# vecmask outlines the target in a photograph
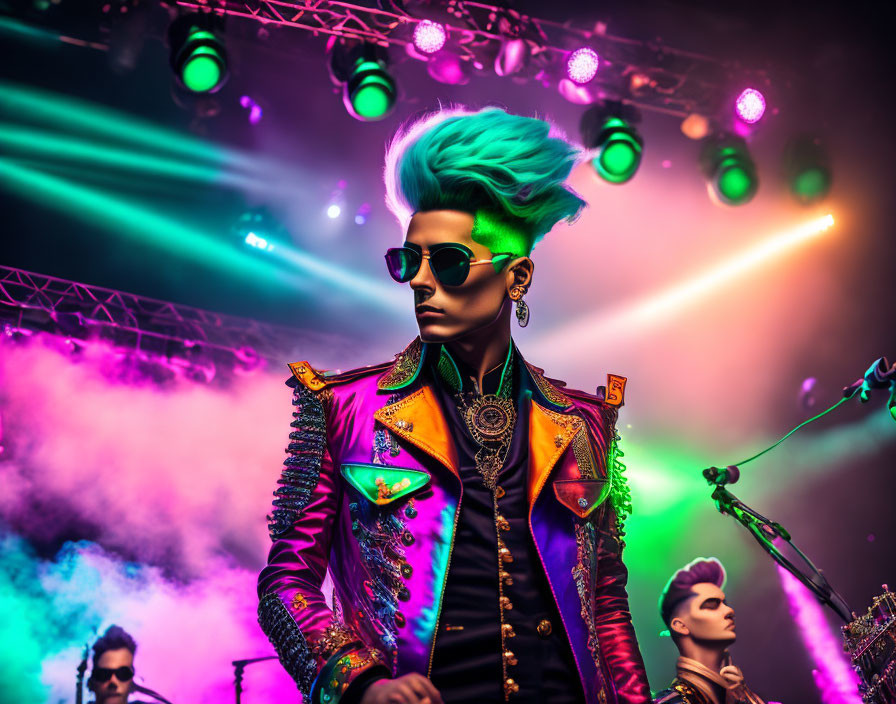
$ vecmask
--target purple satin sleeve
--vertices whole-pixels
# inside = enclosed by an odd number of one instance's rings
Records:
[[[273,593],[280,597],[305,637],[309,641],[321,636],[334,617],[327,606],[321,589],[326,573],[333,529],[335,525],[340,497],[330,452],[324,451],[319,480],[310,501],[289,532],[273,542],[269,552],[267,564],[260,573],[258,581],[258,598]]]
[[[651,694],[643,661],[633,628],[626,590],[627,570],[621,558],[621,547],[614,534],[613,526],[616,518],[608,506],[604,513],[604,520],[599,531],[597,580],[595,591],[595,623],[600,651],[610,675],[619,704],[642,704],[651,702]]]
[[[341,484],[336,474],[329,450],[320,448],[322,426],[313,427],[316,412],[322,420],[323,414],[319,399],[299,388],[294,399],[298,429],[290,434],[289,451],[292,459],[301,458],[304,483],[309,476],[310,494],[301,506],[291,499],[289,512],[280,511],[281,520],[265,566],[258,578],[259,622],[274,646],[284,667],[311,701],[338,704],[355,680],[366,679],[374,668],[387,677],[389,673],[384,653],[367,646],[353,628],[337,621],[326,603],[321,589],[327,570],[334,530],[338,524],[340,507],[343,501]],[[308,457],[319,463],[319,472],[316,478],[306,462]],[[290,522],[282,523],[282,515],[290,515]],[[287,459],[284,477],[291,468]],[[302,421],[309,423],[307,430],[302,430]],[[316,439],[311,436],[316,429],[318,435]]]

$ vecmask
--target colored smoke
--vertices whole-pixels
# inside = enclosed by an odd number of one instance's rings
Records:
[[[282,384],[289,372],[241,377],[232,388],[226,390],[185,382],[175,389],[113,384],[102,375],[103,359],[88,359],[76,364],[54,351],[33,343],[26,347],[5,346],[0,359],[4,444],[0,472],[4,489],[0,498],[0,521],[28,540],[58,546],[58,540],[88,537],[131,560],[158,565],[182,579],[206,575],[208,561],[226,555],[241,566],[254,569],[263,565],[267,541],[265,517],[283,460],[291,416],[291,391]]]
[[[778,565],[778,571],[782,586],[788,599],[791,614],[799,630],[801,638],[814,665],[813,676],[823,704],[861,704],[861,698],[858,693],[858,678],[847,662],[842,650],[842,645],[834,635],[827,621],[822,607],[816,600],[813,594],[790,573]]]
[[[134,636],[139,645],[135,660],[136,682],[156,690],[177,704],[181,702],[216,703],[233,698],[231,659],[272,655],[272,649],[255,622],[255,571],[237,568],[221,558],[207,562],[207,576],[186,583],[166,578],[160,568],[124,562],[90,542],[66,543],[54,561],[39,560],[20,538],[6,536],[0,543],[0,638],[3,644],[4,667],[0,669],[0,684],[6,701],[72,702],[76,670],[85,642],[91,641],[111,623],[118,623]],[[246,672],[244,702],[300,700],[295,686],[276,661],[258,664]]]
[[[233,660],[271,655],[274,651],[257,625],[255,583],[269,546],[265,518],[282,464],[291,416],[291,391],[282,384],[289,371],[239,377],[228,390],[181,380],[164,389],[133,379],[127,385],[109,381],[109,366],[120,361],[120,355],[101,345],[88,346],[79,358],[58,352],[37,335],[26,345],[0,344],[0,410],[3,436],[0,440],[0,660],[0,692],[4,701],[72,701],[76,669],[84,645],[113,622],[123,626],[138,641],[137,682],[158,691],[176,704],[231,701],[233,697]],[[246,671],[244,702],[299,701],[297,688],[276,660],[250,666]]]

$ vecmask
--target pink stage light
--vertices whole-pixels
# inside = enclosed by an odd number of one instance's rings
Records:
[[[249,95],[243,95],[240,99],[240,106],[249,110],[248,121],[253,125],[257,124],[262,119],[262,109]]]
[[[738,97],[736,101],[736,115],[743,121],[749,124],[753,124],[759,121],[762,117],[766,109],[766,100],[761,92],[752,88],[746,88]]]
[[[413,39],[415,47],[420,51],[427,54],[431,54],[440,50],[445,44],[447,36],[446,29],[442,24],[428,20],[423,20],[417,26],[414,31]]]
[[[596,74],[599,64],[599,58],[597,53],[592,49],[588,47],[582,47],[572,52],[568,57],[566,66],[568,78],[579,85],[584,84],[592,80]]]

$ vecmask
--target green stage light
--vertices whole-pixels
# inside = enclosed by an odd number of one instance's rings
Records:
[[[395,81],[387,71],[384,62],[366,60],[359,58],[349,80],[346,84],[345,92],[351,115],[365,121],[375,121],[384,118],[394,106],[397,94]]]
[[[594,168],[603,179],[611,183],[620,184],[629,181],[636,173],[640,165],[643,146],[643,141],[636,131],[623,120],[617,117],[608,117],[598,138],[599,153],[592,161]]]
[[[362,121],[375,121],[383,119],[391,112],[395,105],[397,97],[397,88],[395,80],[388,71],[388,55],[384,48],[365,42],[352,45],[336,44],[331,51],[329,68],[333,81],[343,85],[343,101],[347,111],[353,117]]]
[[[828,157],[819,140],[804,136],[790,140],[784,149],[784,174],[792,194],[801,204],[808,205],[823,199],[830,190],[832,178]]]
[[[607,182],[618,184],[626,183],[634,176],[640,166],[644,141],[633,125],[641,119],[638,111],[632,106],[616,102],[606,101],[595,105],[583,114],[580,127],[585,147],[596,152],[591,161],[593,167],[598,175]]]
[[[214,16],[206,14],[195,14],[181,17],[172,24],[169,30],[169,38],[171,50],[171,65],[180,83],[189,90],[195,93],[211,93],[219,90],[227,78],[227,56],[222,42],[213,30],[212,24],[216,21]]]
[[[758,177],[754,163],[749,154],[746,144],[742,139],[729,135],[725,135],[709,141],[701,154],[700,165],[703,173],[716,197],[723,203],[729,205],[741,205],[750,201],[758,189]]]

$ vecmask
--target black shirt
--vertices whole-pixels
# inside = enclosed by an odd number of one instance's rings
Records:
[[[457,449],[463,494],[436,639],[431,679],[446,703],[482,704],[505,701],[503,684],[499,590],[498,534],[492,492],[486,487],[474,461],[479,446],[467,430],[454,392],[441,378],[435,367],[436,353],[426,368]],[[506,648],[512,652],[518,664],[507,666],[507,674],[520,688],[508,697],[511,702],[529,703],[576,704],[584,701],[576,665],[528,526],[528,399],[525,388],[528,380],[518,353],[513,356],[511,395],[516,405],[517,415],[510,447],[498,479],[498,511],[510,528],[499,533],[514,561],[502,565],[513,581],[501,587],[512,608],[504,608],[504,623],[511,626],[515,635],[506,639]],[[483,392],[496,393],[500,384],[503,364],[484,376]],[[458,360],[454,360],[463,380],[464,390],[474,390],[473,373]]]

